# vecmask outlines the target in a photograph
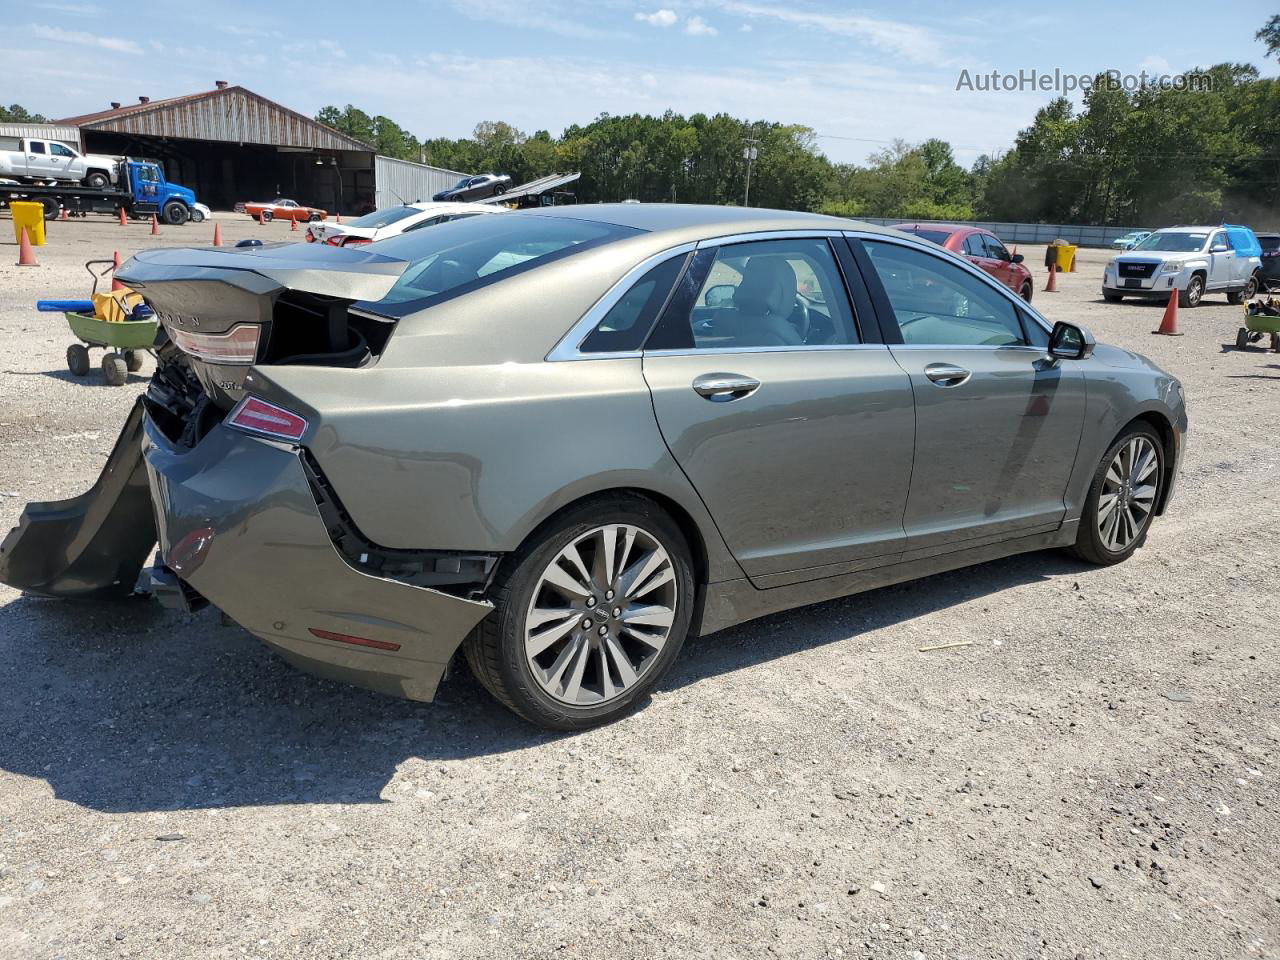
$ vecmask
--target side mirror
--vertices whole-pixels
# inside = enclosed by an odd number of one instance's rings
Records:
[[[1011,258],[1011,262],[1015,264],[1019,264],[1024,262],[1025,257],[1021,254],[1013,254]]]
[[[732,306],[736,287],[731,284],[721,284],[712,287],[707,290],[703,298],[703,302],[706,307],[716,308]]]
[[[1059,320],[1054,326],[1049,340],[1049,355],[1056,359],[1079,360],[1086,359],[1092,355],[1096,342],[1095,338],[1086,328]]]

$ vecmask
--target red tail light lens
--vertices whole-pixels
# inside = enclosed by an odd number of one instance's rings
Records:
[[[341,245],[344,246],[351,246],[365,244],[372,242],[370,238],[355,236],[346,236]]]
[[[326,238],[325,242],[327,245],[338,246],[342,245],[340,236],[331,236]]]
[[[177,347],[187,354],[206,361],[224,364],[252,364],[256,356],[261,328],[258,324],[238,324],[229,331],[219,334],[198,333],[166,325],[169,335]]]
[[[299,441],[307,429],[307,421],[294,413],[255,397],[250,396],[242,400],[232,412],[226,423],[231,426],[246,432],[292,441]]]

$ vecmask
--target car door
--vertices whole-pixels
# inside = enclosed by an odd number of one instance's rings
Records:
[[[1230,285],[1233,281],[1235,266],[1235,256],[1225,231],[1220,230],[1213,232],[1209,245],[1210,268],[1206,289],[1218,289]]]
[[[851,241],[864,272],[892,355],[911,378],[915,399],[916,423],[914,465],[904,517],[909,557],[1056,528],[1065,516],[1065,493],[1082,431],[1085,406],[1084,377],[1079,367],[1047,358],[1047,332],[1017,298],[955,260],[883,237],[866,236]]]
[[[971,233],[964,239],[964,249],[966,257],[977,267],[989,273],[995,274],[996,265],[990,258],[982,235],[977,233]]]
[[[985,234],[981,235],[988,259],[992,266],[988,271],[1003,285],[1016,292],[1018,285],[1015,281],[1015,277],[1011,255],[1002,243],[994,235]]]
[[[55,177],[55,169],[53,165],[45,142],[41,140],[28,140],[26,153],[27,175],[34,178],[49,179]]]
[[[76,153],[65,146],[55,142],[49,142],[50,161],[60,178],[70,180],[78,180],[83,178],[85,171],[85,165]]]
[[[901,553],[905,540],[902,519],[910,477],[914,423],[910,381],[883,344],[865,290],[856,282],[852,301],[844,278],[853,265],[837,234],[786,233],[702,243],[644,350],[643,367],[661,432],[671,452],[703,500],[736,559],[756,585],[770,587],[889,563]]]

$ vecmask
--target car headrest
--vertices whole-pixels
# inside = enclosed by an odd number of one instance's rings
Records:
[[[785,260],[779,257],[756,255],[748,260],[743,271],[743,278],[734,295],[734,306],[739,310],[763,316],[789,316],[793,310],[797,287],[795,272]]]

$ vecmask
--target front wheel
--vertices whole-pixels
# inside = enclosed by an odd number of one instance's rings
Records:
[[[1187,308],[1193,308],[1197,306],[1204,294],[1204,279],[1198,275],[1192,277],[1185,289],[1179,292],[1178,302],[1180,307]]]
[[[1123,301],[1124,297],[1122,294],[1117,294],[1105,292],[1103,294],[1104,300],[1109,303],[1118,303]]]
[[[1160,439],[1150,425],[1139,423],[1126,430],[1111,446],[1101,460],[1089,489],[1075,545],[1070,549],[1078,558],[1094,564],[1109,565],[1121,562],[1133,554],[1144,542],[1158,503],[1164,474],[1163,451]]]
[[[1026,302],[1031,302],[1033,295],[1033,284],[1029,280],[1024,283],[1020,291],[1021,298]]]
[[[104,173],[99,171],[95,171],[88,174],[84,181],[85,185],[90,188],[98,190],[104,190],[109,186],[110,182],[109,177]]]
[[[128,372],[136,372],[140,370],[142,366],[142,351],[132,350],[126,350],[123,355]]]
[[[312,223],[319,222],[321,219],[320,215],[315,213],[308,214],[307,221],[308,223]]]
[[[163,218],[165,222],[171,225],[178,226],[183,225],[188,220],[189,214],[188,208],[182,203],[178,202],[172,202],[163,207]]]
[[[68,346],[66,356],[69,370],[75,376],[82,377],[88,374],[91,366],[90,354],[86,346],[78,343]]]
[[[587,502],[565,514],[512,556],[494,584],[494,611],[464,643],[465,656],[475,676],[503,704],[532,723],[553,730],[579,730],[615,720],[633,709],[669,669],[684,641],[692,615],[694,584],[689,548],[678,526],[653,502],[638,496],[619,495]]]
[[[120,386],[126,384],[128,377],[128,369],[126,359],[120,354],[114,351],[109,351],[102,357],[101,366],[106,382],[113,386]]]

